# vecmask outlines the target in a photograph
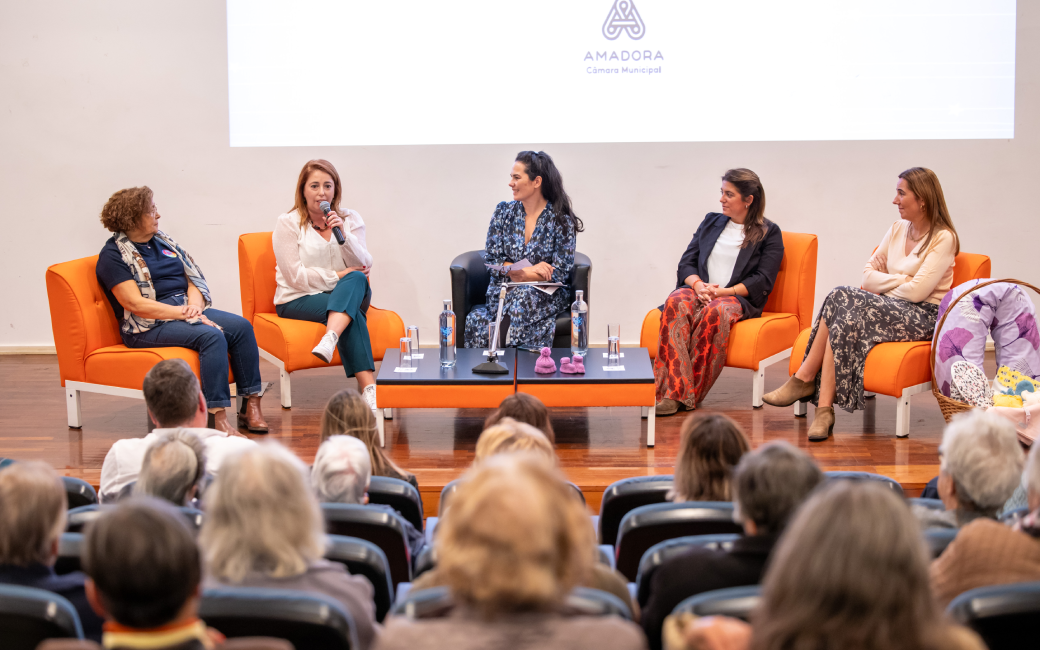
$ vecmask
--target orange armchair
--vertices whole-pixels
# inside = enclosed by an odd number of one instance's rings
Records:
[[[310,353],[326,332],[325,326],[319,323],[280,318],[276,313],[273,301],[276,287],[275,272],[276,265],[271,231],[240,235],[238,250],[243,317],[252,322],[261,356],[280,369],[281,406],[287,409],[291,408],[290,374],[299,370],[340,365],[341,361],[337,350],[330,364],[326,364]],[[395,312],[370,306],[366,316],[374,358],[381,361],[387,348],[397,348],[400,338],[406,336],[403,321]],[[381,444],[383,440],[382,410],[378,415]]]
[[[799,331],[812,323],[817,262],[818,240],[815,235],[789,232],[783,232],[784,256],[772,291],[760,317],[743,320],[733,325],[725,366],[753,370],[753,407],[760,408],[763,404],[765,368],[791,356],[792,348]],[[653,309],[644,317],[639,346],[648,348],[652,360],[657,356],[661,322],[661,310]]]
[[[864,390],[868,397],[878,393],[897,398],[896,434],[899,439],[909,436],[911,398],[915,394],[932,390],[932,371],[930,365],[931,341],[914,342],[890,342],[877,344],[866,357],[864,372]],[[955,287],[969,280],[991,277],[991,259],[985,255],[960,252],[955,259],[952,287]],[[800,367],[811,331],[811,327],[802,330],[793,346],[797,353],[792,356],[789,363],[789,374],[793,375]],[[806,403],[795,403],[795,415],[802,416],[807,412]]]
[[[179,358],[185,360],[198,377],[200,370],[197,352],[181,347],[149,348],[127,348],[122,342],[119,323],[102,289],[97,282],[95,270],[98,259],[97,255],[50,266],[46,273],[46,283],[55,345],[58,358],[61,383],[66,392],[69,428],[82,428],[80,392],[90,392],[143,399],[142,385],[144,376],[157,363],[166,359]]]

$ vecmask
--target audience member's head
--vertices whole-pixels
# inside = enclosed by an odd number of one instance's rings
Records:
[[[181,429],[166,432],[151,444],[145,453],[141,469],[133,491],[135,495],[152,496],[163,499],[179,506],[188,505],[197,495],[206,470],[206,459],[205,448],[201,440],[191,431]]]
[[[528,452],[535,453],[555,463],[556,457],[554,448],[543,432],[531,425],[505,417],[492,426],[484,430],[479,437],[476,445],[474,462],[479,463],[495,455],[519,452]]]
[[[680,447],[675,467],[675,485],[671,498],[676,501],[730,501],[732,497],[731,483],[733,469],[750,447],[747,439],[739,425],[730,418],[721,414],[693,414],[683,423],[680,436]]]
[[[441,522],[438,531],[438,567],[457,602],[472,607],[487,617],[518,611],[549,610],[559,605],[567,594],[590,573],[594,559],[594,533],[588,516],[580,502],[574,498],[570,487],[542,457],[530,454],[511,454],[491,458],[471,469],[461,481],[450,510]]]
[[[940,447],[940,473],[938,483],[938,491],[948,510],[955,510],[961,525],[979,516],[995,518],[999,510],[1013,494],[1021,479],[1024,457],[1013,425],[1004,418],[976,410],[958,416],[946,427]]]
[[[734,471],[732,486],[735,509],[735,518],[743,524],[747,533],[754,535],[780,535],[795,511],[809,495],[823,481],[823,474],[812,458],[802,451],[785,442],[772,442],[744,455]]]
[[[927,554],[917,522],[905,502],[887,488],[868,481],[836,481],[822,487],[799,509],[775,550],[763,582],[762,599],[754,619],[753,650],[776,650],[788,648],[855,648],[859,650],[918,650],[934,647],[934,634],[938,633],[939,615],[930,593]]]
[[[330,436],[343,435],[355,437],[364,443],[370,456],[372,475],[379,476],[387,476],[404,480],[410,480],[411,474],[402,469],[387,457],[380,446],[377,422],[370,406],[356,390],[348,388],[335,393],[327,403],[322,417],[320,429],[320,442],[324,443]]]
[[[192,617],[197,610],[201,572],[200,553],[184,516],[169,503],[146,497],[134,497],[105,512],[86,529],[82,560],[84,570],[89,577],[86,588],[91,604],[100,615],[122,625],[139,629],[155,628]]]
[[[0,565],[14,565],[23,567],[35,564],[52,565],[57,558],[57,542],[66,525],[67,496],[62,481],[55,471],[47,464],[39,461],[14,463],[0,471]]]
[[[305,572],[309,563],[322,557],[325,545],[324,524],[317,500],[310,488],[306,467],[294,454],[275,442],[267,442],[224,459],[216,478],[203,495],[207,513],[199,536],[210,574],[221,582],[240,583],[249,573],[259,572],[272,577],[289,577]]]
[[[181,359],[168,359],[159,362],[146,374],[143,383],[143,390],[146,407],[150,416],[157,427],[167,428],[205,426],[206,408],[205,401],[201,394],[199,381],[186,362]]]
[[[1031,512],[1040,509],[1040,450],[1040,444],[1033,444],[1027,459],[1023,475],[1023,484],[1027,492],[1028,507]]]
[[[524,393],[516,393],[507,397],[501,402],[499,407],[488,416],[484,423],[484,429],[488,429],[507,417],[522,423],[528,424],[540,430],[551,444],[555,444],[555,435],[553,430],[549,411],[542,401],[532,395]]]
[[[311,484],[320,501],[330,503],[362,504],[368,501],[365,497],[371,479],[371,466],[369,453],[363,442],[354,437],[338,435],[329,438],[321,445],[316,455],[311,474]]]

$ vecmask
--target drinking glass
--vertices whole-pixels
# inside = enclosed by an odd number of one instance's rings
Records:
[[[411,348],[413,355],[421,354],[419,343],[419,328],[416,326],[409,326],[407,329],[407,334],[412,342]]]
[[[412,362],[411,355],[412,354],[411,339],[407,337],[402,337],[400,340],[400,367],[411,367]]]
[[[607,338],[608,346],[608,365],[615,365],[619,364],[620,358],[620,324],[608,324],[608,334]]]

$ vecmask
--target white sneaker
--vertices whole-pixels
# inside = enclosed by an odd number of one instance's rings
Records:
[[[327,331],[317,346],[312,349],[312,354],[327,363],[331,363],[339,337],[334,331]]]
[[[376,387],[373,383],[373,385],[366,386],[362,393],[363,397],[372,410],[374,414],[377,414]]]

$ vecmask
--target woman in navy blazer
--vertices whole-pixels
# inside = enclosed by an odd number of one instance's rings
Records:
[[[672,415],[682,406],[692,411],[702,401],[721,372],[727,355],[730,330],[733,324],[741,320],[760,316],[774,284],[784,253],[781,229],[776,224],[765,219],[765,193],[758,175],[747,169],[731,169],[722,178],[721,213],[707,213],[678,264],[676,289],[669,296],[663,308],[657,358],[655,363],[657,415]]]

